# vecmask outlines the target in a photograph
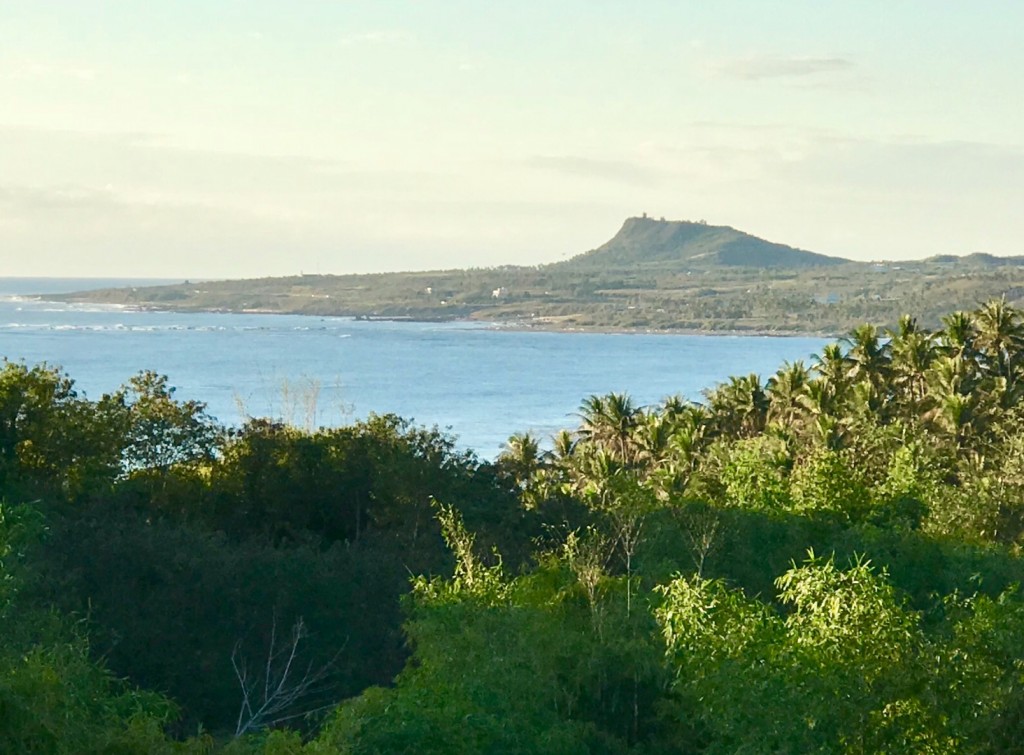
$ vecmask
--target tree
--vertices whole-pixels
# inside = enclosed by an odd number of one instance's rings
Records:
[[[979,385],[974,363],[960,356],[944,356],[936,359],[927,375],[930,408],[923,416],[924,420],[952,437],[958,448],[962,447],[970,436],[980,428],[979,418],[982,396],[976,389]]]
[[[732,437],[745,438],[753,437],[764,429],[767,419],[770,401],[759,376],[754,373],[743,377],[731,377],[729,381],[706,393],[711,414],[719,431]]]
[[[904,417],[911,418],[918,414],[927,392],[927,373],[939,352],[934,335],[919,328],[915,318],[906,315],[901,318],[898,328],[894,331],[890,331],[890,348],[893,391],[896,398],[904,407]]]
[[[41,498],[74,499],[87,492],[106,489],[118,473],[120,452],[123,442],[123,430],[107,398],[96,405],[80,397],[71,378],[59,370],[43,364],[32,367],[4,360],[0,369],[0,486],[9,496],[20,496],[26,499]]]
[[[84,752],[167,753],[208,752],[212,744],[206,736],[179,743],[169,741],[163,731],[176,718],[177,706],[158,694],[140,691],[119,680],[90,658],[87,640],[51,609],[36,610],[18,595],[27,550],[40,539],[43,520],[38,511],[27,506],[12,507],[0,502],[0,687],[0,751],[7,753],[51,753],[61,755]]]
[[[858,399],[857,404],[867,413],[878,414],[887,403],[888,393],[890,343],[882,341],[880,332],[874,325],[864,324],[857,327],[841,340],[849,347],[845,359],[849,365],[848,376],[855,389],[854,396]]]
[[[528,432],[512,434],[506,443],[505,447],[496,459],[496,465],[500,473],[512,480],[516,487],[525,490],[533,477],[542,466],[542,454],[538,439]]]
[[[675,669],[675,689],[680,698],[678,715],[697,715],[709,731],[708,753],[758,752],[949,752],[967,743],[951,712],[968,701],[973,685],[958,695],[954,686],[973,675],[953,670],[949,695],[940,701],[919,694],[932,670],[931,659],[946,652],[942,646],[933,646],[921,630],[919,619],[888,581],[886,571],[876,572],[865,559],[855,559],[847,569],[837,569],[833,558],[820,559],[812,553],[803,565],[795,566],[777,580],[780,601],[788,608],[784,618],[766,605],[716,580],[678,577],[659,589],[664,601],[656,610],[670,662]]]
[[[633,443],[633,432],[643,416],[642,410],[635,406],[627,393],[610,393],[604,396],[593,395],[584,400],[580,408],[581,425],[579,431],[580,437],[593,445],[604,449],[618,460],[627,463],[631,462],[634,450]]]
[[[961,358],[969,361],[977,358],[976,342],[978,334],[977,323],[973,314],[963,311],[956,311],[942,317],[943,329],[937,334],[941,347],[948,356]]]
[[[195,400],[179,401],[174,398],[175,388],[169,385],[168,378],[151,371],[144,371],[133,377],[117,395],[123,402],[128,414],[128,441],[123,453],[123,464],[127,474],[142,471],[165,473],[174,466],[212,459],[221,432],[215,420],[205,413],[205,404]]]
[[[775,422],[779,422],[789,426],[795,426],[798,420],[804,413],[800,397],[804,392],[810,379],[809,371],[801,360],[791,363],[786,363],[769,379],[766,388],[766,392],[770,400],[768,419]]]

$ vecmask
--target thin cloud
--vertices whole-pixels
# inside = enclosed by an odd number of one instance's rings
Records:
[[[81,81],[93,81],[97,75],[96,69],[86,66],[26,60],[10,62],[5,65],[0,64],[0,79],[17,80],[32,80],[55,77],[60,78],[69,78]]]
[[[806,77],[848,71],[856,66],[852,61],[842,57],[798,57],[776,56],[751,56],[721,61],[713,65],[712,70],[718,75],[745,80],[777,79]]]
[[[103,150],[104,154],[115,155],[115,151],[136,150],[136,158],[142,151],[152,156],[172,159],[177,164],[190,157],[199,160],[205,165],[216,166],[220,169],[244,167],[269,167],[288,168],[310,174],[338,173],[351,167],[351,163],[332,159],[290,154],[273,154],[238,151],[212,150],[176,145],[168,134],[141,131],[105,132],[5,124],[0,121],[0,157],[4,156],[5,151],[18,150],[22,152],[33,148],[36,152],[71,148],[76,152]],[[172,75],[171,80],[182,82],[191,81],[190,74]]]
[[[108,212],[119,209],[126,211],[153,210],[169,210],[217,212],[239,212],[238,207],[161,196],[157,193],[134,191],[130,196],[119,192],[109,185],[101,188],[81,185],[48,186],[44,187],[3,184],[0,188],[0,207],[24,213],[81,212]]]
[[[566,175],[591,179],[595,178],[633,185],[651,185],[661,176],[659,172],[644,166],[633,163],[568,155],[558,156],[541,155],[530,158],[526,161],[529,166]]]
[[[95,209],[120,204],[114,196],[112,192],[79,186],[35,187],[0,185],[0,205],[9,210],[13,209],[32,212],[56,210]]]
[[[133,190],[121,193],[109,186],[101,188],[79,185],[39,187],[7,184],[0,184],[0,214],[26,228],[33,228],[41,235],[56,233],[59,237],[70,228],[75,229],[71,235],[95,236],[130,231],[148,234],[157,226],[181,224],[183,233],[203,235],[202,225],[207,222],[216,233],[228,230],[239,233],[248,233],[257,228],[282,230],[307,220],[303,214],[286,207],[264,204],[250,205],[245,202],[207,201],[162,195],[158,192]]]
[[[387,45],[404,44],[413,41],[414,36],[410,31],[398,29],[399,30],[378,30],[349,34],[340,38],[339,44],[344,47],[359,45]]]

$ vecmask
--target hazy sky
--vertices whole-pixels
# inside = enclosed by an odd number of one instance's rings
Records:
[[[642,213],[730,225],[775,241],[861,260],[979,251],[1024,255],[1024,4],[1017,0],[843,2],[533,0],[493,3],[459,0],[174,0],[0,0],[0,275],[202,277],[410,269],[552,262],[597,246],[616,232],[625,217]]]

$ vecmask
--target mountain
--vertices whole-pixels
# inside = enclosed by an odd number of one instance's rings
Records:
[[[552,266],[581,272],[594,269],[641,268],[667,271],[686,268],[733,267],[787,269],[843,264],[850,260],[827,256],[767,241],[727,226],[714,226],[699,222],[658,220],[645,217],[630,217],[613,238],[598,248]]]

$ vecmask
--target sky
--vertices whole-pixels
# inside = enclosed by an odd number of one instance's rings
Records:
[[[0,276],[243,277],[531,264],[559,261],[600,245],[634,214],[728,225],[776,242],[855,259],[908,259],[943,253],[1024,254],[1024,2],[897,0],[832,3],[814,1],[544,0],[486,3],[464,0],[174,0],[0,0]]]

